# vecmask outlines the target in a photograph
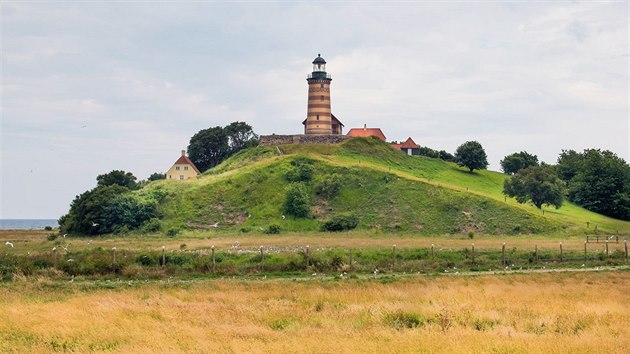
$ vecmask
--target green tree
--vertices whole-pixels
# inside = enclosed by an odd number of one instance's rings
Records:
[[[531,166],[535,166],[539,165],[538,156],[530,154],[524,151],[520,151],[522,152],[515,153],[505,156],[503,160],[499,161],[503,170],[507,174],[512,175],[516,173],[520,170]]]
[[[472,173],[474,169],[486,169],[488,165],[486,153],[481,144],[476,141],[468,141],[458,147],[454,156],[456,161],[459,166],[466,167],[468,168],[470,173]]]
[[[288,185],[285,191],[285,198],[284,209],[287,214],[292,215],[298,217],[306,217],[310,214],[311,197],[304,183],[292,183]]]
[[[542,166],[532,166],[522,169],[509,179],[505,180],[503,193],[510,197],[515,197],[519,203],[525,203],[530,201],[539,209],[544,205],[552,205],[559,209],[562,205],[566,191],[564,182],[557,177],[555,171],[552,166],[546,165]]]
[[[559,178],[566,182],[569,187],[571,186],[571,181],[577,174],[581,167],[583,160],[583,155],[573,150],[562,150],[562,151],[558,158],[556,167]]]
[[[254,133],[253,128],[248,124],[244,122],[237,122],[239,121],[231,123],[224,128],[226,134],[228,138],[228,142],[230,150],[230,155],[234,154],[241,150],[249,147],[253,147],[258,145],[258,135]]]
[[[561,156],[561,161],[566,166],[577,166],[574,170],[567,168],[562,170],[566,176],[574,175],[570,180],[569,193],[569,200],[589,210],[609,216],[621,219],[630,220],[630,166],[623,160],[610,151],[604,151],[597,149],[587,149],[578,158],[573,154],[570,165],[566,162],[570,158]]]
[[[138,185],[136,181],[138,179],[130,172],[126,172],[122,170],[113,170],[111,172],[97,176],[97,186],[101,187],[113,185],[117,185],[125,187],[131,189],[137,189]]]
[[[164,173],[155,172],[148,177],[148,181],[154,181],[164,179],[166,179],[166,174]]]
[[[92,235],[105,233],[106,228],[105,221],[106,209],[110,201],[122,194],[129,191],[129,188],[116,184],[101,186],[85,192],[78,196],[72,201],[68,214],[63,216],[59,220],[60,228],[62,232]]]
[[[207,170],[217,165],[225,159],[230,154],[229,140],[225,131],[222,127],[218,126],[199,131],[191,138],[188,147],[188,156],[202,173]]]

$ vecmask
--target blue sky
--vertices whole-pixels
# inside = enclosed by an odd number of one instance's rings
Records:
[[[238,121],[249,122],[258,134],[300,134],[306,111],[307,87],[305,78],[317,53],[321,53],[333,78],[331,90],[333,112],[348,128],[366,125],[382,128],[389,140],[403,140],[410,136],[421,145],[451,151],[467,140],[479,140],[487,151],[491,169],[498,170],[501,157],[523,149],[552,164],[562,149],[607,148],[628,160],[628,4],[624,2],[369,2],[132,2],[32,2],[2,1],[1,186],[0,218],[56,218],[66,212],[73,197],[95,186],[95,176],[116,169],[131,171],[141,180],[154,172],[167,170],[197,130]]]

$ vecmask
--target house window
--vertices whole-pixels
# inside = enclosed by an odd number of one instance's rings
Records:
[[[188,171],[186,170],[188,170],[188,166],[184,166],[184,170]]]
[[[184,180],[184,175],[180,175],[180,180]]]
[[[172,179],[172,175],[169,175],[169,179]]]
[[[176,166],[176,170],[180,170],[180,166]]]
[[[320,96],[320,100],[323,101],[324,100],[324,96],[322,96],[324,95]]]

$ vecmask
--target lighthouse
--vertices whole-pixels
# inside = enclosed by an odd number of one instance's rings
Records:
[[[343,125],[331,112],[331,103],[330,86],[332,79],[330,74],[326,72],[326,62],[319,53],[312,63],[313,67],[312,73],[307,76],[308,90],[307,119],[303,121],[305,135],[341,135]]]

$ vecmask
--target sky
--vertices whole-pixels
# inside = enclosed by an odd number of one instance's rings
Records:
[[[1,1],[1,173],[0,218],[57,218],[66,212],[75,196],[96,186],[96,176],[119,168],[145,180],[152,172],[165,172],[187,146],[191,136],[202,129],[244,120],[259,134],[302,134],[307,102],[307,75],[318,52],[327,60],[327,70],[332,76],[331,95],[332,111],[347,127],[381,127],[389,141],[411,137],[420,145],[452,152],[465,141],[478,140],[488,153],[489,169],[500,170],[499,162],[505,155],[522,150],[535,154],[543,161],[554,164],[561,149],[607,148],[628,161],[629,150],[628,77],[628,2],[574,1],[515,2],[511,1],[337,2],[81,1]]]

